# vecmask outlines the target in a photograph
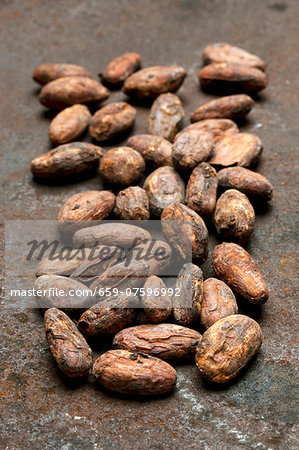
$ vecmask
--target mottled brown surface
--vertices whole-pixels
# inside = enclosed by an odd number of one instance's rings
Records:
[[[57,363],[60,370],[66,375],[73,378],[86,376],[88,373],[92,363],[92,352],[84,338],[78,330],[74,323],[65,313],[55,308],[51,308],[45,312],[44,319],[44,323],[46,338],[53,356]]]
[[[95,362],[93,366],[92,373],[96,380],[98,382],[106,388],[112,391],[126,394],[149,395],[158,395],[170,392],[173,390],[176,383],[176,372],[172,366],[165,362],[157,358],[146,355],[138,354],[123,350],[112,350],[105,353],[99,358]]]
[[[224,63],[218,63],[210,64],[202,68],[198,74],[201,87],[205,91],[218,93],[221,92],[225,93],[248,92],[253,93],[258,92],[266,88],[268,84],[268,80],[266,74],[258,69],[240,65],[223,62]]]
[[[87,106],[77,104],[65,109],[59,113],[57,115],[52,121],[49,128],[49,135],[51,142],[55,145],[64,144],[75,140],[83,134],[86,130],[90,123],[91,119],[91,115]]]
[[[265,63],[262,59],[255,55],[242,48],[234,46],[229,43],[213,43],[215,44],[210,44],[204,48],[203,53],[203,60],[205,64],[227,62],[227,63],[238,64],[259,69],[261,70],[265,70]]]
[[[194,123],[190,125],[184,129],[184,133],[190,130],[197,130],[204,134],[211,134],[213,139],[214,143],[215,144],[225,138],[234,134],[238,133],[239,129],[235,122],[229,119],[207,119]]]
[[[204,281],[203,286],[203,296],[201,308],[200,321],[201,325],[206,329],[213,325],[214,323],[223,318],[238,313],[238,306],[234,295],[231,289],[222,281],[218,279],[214,278],[209,278]]]
[[[141,64],[141,56],[137,53],[132,52],[130,53],[126,53],[117,57],[109,62],[104,73],[100,73],[99,75],[103,83],[114,86],[118,86],[122,84],[130,75],[140,68]]]
[[[242,315],[231,315],[218,321],[205,332],[198,346],[196,353],[196,363],[200,373],[203,377],[216,383],[225,383],[237,376],[240,371],[249,361],[260,348],[262,341],[262,335],[260,327],[258,323],[249,317]]]
[[[217,118],[226,118],[235,120],[238,119],[243,119],[251,110],[254,105],[254,100],[249,96],[245,94],[236,94],[238,95],[226,96],[218,99],[212,100],[202,105],[195,110],[192,114],[190,118],[190,122],[196,122],[201,120]]]
[[[182,67],[172,65],[174,66],[155,66],[146,68],[131,75],[125,82],[122,89],[123,92],[128,95],[140,99],[154,99],[161,94],[169,92],[176,92],[182,84],[187,74],[186,70]]]
[[[89,132],[92,138],[100,142],[110,140],[120,136],[132,128],[136,117],[136,109],[127,103],[123,102],[115,102],[117,103],[112,103],[105,106],[96,112],[92,118],[91,123],[89,128]]]
[[[188,326],[195,322],[200,316],[203,293],[203,274],[201,269],[197,266],[188,262],[182,268],[178,275],[175,287],[179,294],[179,297],[173,297],[173,315],[176,322],[181,325]]]
[[[155,324],[157,325],[150,324],[131,327],[121,331],[113,338],[113,345],[117,348],[131,351],[158,357],[164,360],[172,360],[176,361],[185,360],[194,357],[196,348],[201,339],[201,334],[192,329],[179,325],[167,323]]]
[[[115,196],[112,192],[106,191],[85,191],[87,192],[78,193],[69,198],[62,206],[57,217],[59,231],[63,234],[69,234],[73,233],[79,229],[87,227],[89,221],[91,226],[93,225],[93,221],[97,220],[97,221],[106,219],[114,208],[115,200]]]
[[[250,133],[239,133],[224,138],[219,142],[218,142],[214,148],[212,157],[209,161],[210,164],[225,166],[237,165],[245,167],[248,167],[256,163],[262,153],[263,147],[260,138]]]
[[[171,244],[174,247],[181,257],[185,259],[189,257],[190,243],[190,237],[192,240],[192,258],[196,260],[199,265],[205,262],[208,256],[208,231],[202,218],[194,211],[182,203],[173,203],[164,209],[161,216],[163,233]],[[190,226],[186,229],[184,224],[191,225],[191,231],[189,230]],[[175,223],[169,222],[171,221],[178,221]]]
[[[40,84],[44,85],[53,80],[69,76],[83,76],[91,78],[91,74],[88,72],[81,66],[73,64],[49,63],[43,64],[39,66],[34,70],[33,75],[33,80]]]
[[[73,177],[79,175],[92,175],[99,165],[100,158],[103,154],[101,148],[92,144],[83,142],[76,142],[62,145],[32,160],[31,165],[31,171],[34,177],[38,179],[57,179],[65,177]]]
[[[130,186],[124,190],[119,192],[116,197],[115,208],[115,213],[120,219],[127,220],[148,220],[150,216],[149,209],[149,203],[147,195],[144,189],[139,186]]]
[[[271,184],[267,178],[259,173],[253,171],[242,167],[231,167],[220,170],[217,174],[218,180],[220,186],[224,188],[230,188],[237,189],[245,194],[249,196],[256,197],[263,199],[267,201],[271,200],[273,193],[273,188]]]
[[[178,173],[170,166],[164,166],[157,169],[148,176],[145,181],[143,186],[148,196],[151,214],[155,217],[159,217],[165,208],[174,202],[184,202],[185,196],[185,186],[184,182]]]
[[[145,168],[145,163],[141,154],[135,150],[129,147],[119,147],[110,150],[104,155],[100,162],[99,172],[103,180],[108,183],[115,184],[126,185],[137,184],[143,176]]]
[[[236,241],[241,244],[245,243],[249,238],[254,230],[255,220],[255,212],[247,196],[239,191],[234,189],[231,189],[224,192],[217,201],[214,216],[214,221],[216,229],[223,239],[229,241],[231,240]]]
[[[136,246],[131,250],[133,257],[138,260],[138,256],[139,256],[145,259],[149,266],[149,275],[158,275],[163,274],[166,268],[170,265],[172,256],[172,249],[168,243],[164,240],[154,239],[153,238],[146,241],[136,242]]]
[[[172,303],[171,298],[168,294],[166,286],[162,279],[155,275],[151,275],[145,282],[144,287],[144,295],[140,295],[141,305],[143,308],[147,319],[152,323],[161,323],[167,320],[170,315],[172,311]]]
[[[257,267],[254,261],[247,251],[238,245],[233,243],[223,243],[215,247],[212,257],[213,266],[216,276],[226,283],[230,287],[249,301],[254,304],[263,304],[268,300],[269,292],[265,281],[261,273]]]
[[[216,170],[207,163],[203,162],[193,169],[188,182],[186,190],[186,203],[188,207],[192,209],[198,214],[203,217],[211,215],[215,208],[217,196],[217,190],[218,182]]]
[[[45,85],[40,92],[39,99],[42,105],[48,108],[55,109],[61,109],[76,104],[97,105],[105,100],[109,97],[109,91],[102,84],[97,81],[87,77],[77,76],[59,78]]]
[[[162,166],[172,166],[172,144],[168,141],[162,137],[145,134],[142,135],[137,135],[130,137],[127,143],[128,146],[133,148],[142,154],[147,164],[152,164],[154,168]]]
[[[63,259],[55,258],[47,256],[43,258],[38,264],[35,271],[35,275],[38,277],[42,275],[54,274],[59,275],[68,276],[78,267],[82,264],[82,255],[78,255],[77,248],[73,252],[69,252],[69,259]],[[60,255],[57,252],[55,256]]]
[[[149,133],[153,135],[157,135],[162,137],[168,140],[172,141],[182,126],[183,121],[184,117],[184,110],[180,98],[176,95],[170,93],[166,93],[159,96],[154,102],[151,108],[148,120]]]

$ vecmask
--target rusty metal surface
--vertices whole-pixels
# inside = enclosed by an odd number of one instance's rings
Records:
[[[58,373],[44,338],[41,313],[33,310],[2,310],[1,321],[0,448],[66,449],[139,448],[147,449],[206,448],[211,449],[226,448],[289,449],[298,448],[295,431],[295,289],[296,179],[294,175],[295,153],[298,142],[299,91],[298,78],[298,27],[299,5],[298,0],[254,0],[250,1],[218,0],[118,0],[53,0],[2,0],[0,4],[1,94],[0,129],[3,158],[1,179],[2,219],[53,219],[64,201],[71,195],[82,190],[97,189],[100,185],[97,177],[78,184],[54,187],[39,185],[32,181],[29,169],[30,159],[50,149],[47,134],[51,115],[39,104],[36,96],[38,89],[31,79],[33,68],[43,62],[54,61],[81,64],[95,76],[101,71],[112,57],[127,51],[141,52],[144,66],[163,64],[181,64],[188,70],[188,76],[180,93],[188,116],[203,100],[213,98],[199,91],[196,75],[201,63],[201,50],[210,42],[225,41],[238,45],[257,54],[267,61],[270,84],[268,89],[259,95],[259,100],[242,130],[255,132],[264,142],[264,153],[258,168],[274,185],[274,199],[270,208],[257,214],[256,229],[247,247],[265,275],[271,294],[269,302],[260,309],[243,305],[243,310],[260,323],[264,336],[263,346],[257,357],[236,381],[227,386],[215,388],[201,381],[194,365],[179,366],[177,387],[173,395],[161,399],[140,400],[111,395],[91,385],[70,383]],[[135,132],[146,132],[147,109],[139,107]],[[212,271],[209,260],[204,267],[205,275],[210,276]],[[121,93],[115,92],[109,100],[125,98]]]

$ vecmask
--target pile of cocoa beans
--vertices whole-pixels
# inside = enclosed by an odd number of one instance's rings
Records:
[[[72,234],[74,247],[84,244],[87,253],[94,250],[94,245],[107,246],[115,249],[132,243],[136,236],[149,239],[148,232],[142,228],[125,221],[114,233],[106,222],[94,226],[94,222],[115,217],[124,221],[137,220],[160,219],[166,241],[161,243],[167,255],[176,254],[183,262],[175,284],[182,297],[188,284],[192,286],[192,304],[187,308],[179,307],[171,294],[154,296],[151,292],[165,289],[159,264],[150,265],[142,261],[128,266],[119,262],[116,256],[108,260],[99,255],[92,263],[75,259],[61,262],[42,259],[36,270],[36,289],[60,287],[65,290],[86,286],[104,289],[107,278],[118,277],[118,285],[130,286],[130,276],[140,276],[144,294],[138,300],[143,310],[143,323],[136,324],[137,310],[125,294],[114,295],[112,304],[103,303],[99,298],[86,298],[86,308],[76,307],[76,299],[65,299],[65,308],[57,309],[54,297],[44,299],[50,304],[45,308],[44,321],[47,341],[60,370],[69,377],[83,377],[89,374],[101,385],[114,392],[130,394],[155,395],[172,391],[176,383],[176,371],[170,363],[195,359],[200,375],[211,382],[225,383],[235,378],[262,345],[261,326],[254,320],[239,313],[234,292],[255,305],[265,304],[269,295],[265,281],[253,259],[243,247],[254,231],[255,213],[252,200],[267,202],[272,198],[272,186],[266,178],[252,170],[263,151],[262,141],[253,134],[239,132],[238,124],[254,107],[253,96],[268,85],[264,62],[257,56],[225,43],[207,45],[203,52],[203,66],[198,75],[201,88],[220,97],[198,107],[190,116],[191,124],[182,129],[185,115],[183,104],[176,94],[188,73],[183,67],[172,65],[141,68],[141,59],[138,53],[128,53],[115,58],[100,75],[101,83],[82,67],[70,64],[44,64],[35,69],[33,79],[42,86],[39,96],[40,103],[49,109],[60,110],[50,124],[49,135],[55,149],[34,159],[30,166],[35,180],[67,180],[94,175],[97,170],[107,190],[78,192],[68,199],[58,213],[58,228],[61,236]],[[105,152],[98,144],[123,139],[133,128],[137,110],[125,101],[98,106],[109,98],[109,89],[121,89],[131,100],[149,105],[148,134],[130,136],[125,146],[113,148]],[[216,278],[204,279],[200,266],[207,260],[209,236],[206,224],[212,222],[222,242],[213,249],[212,262]],[[110,335],[113,347],[94,361],[88,342],[90,335],[99,339]],[[183,225],[175,234],[168,223],[173,220],[192,225],[192,263],[187,262]],[[77,141],[88,130],[94,144]],[[79,311],[79,320],[69,318]]]

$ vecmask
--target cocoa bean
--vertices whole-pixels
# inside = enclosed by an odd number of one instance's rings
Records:
[[[141,300],[141,304],[144,309],[145,314],[148,320],[153,323],[160,323],[165,321],[170,315],[172,311],[172,304],[171,299],[168,294],[167,288],[162,279],[152,274],[146,281],[144,285],[144,295],[140,296]]]
[[[67,108],[60,112],[52,121],[50,125],[49,134],[50,139],[54,145],[64,144],[75,140],[83,134],[86,130],[90,123],[92,117],[88,109],[85,105],[81,105],[77,104]]]
[[[100,174],[104,180],[106,182],[114,184],[128,185],[136,183],[144,176],[145,164],[143,157],[134,149],[127,147],[119,147],[110,150],[106,153],[101,160],[99,170]]]
[[[203,56],[204,64],[217,63],[225,62],[229,63],[238,64],[259,69],[263,71],[265,68],[265,62],[257,56],[246,51],[238,47],[225,43],[214,43],[216,44],[211,44],[206,47],[203,52]]]
[[[207,163],[203,162],[193,169],[186,188],[186,200],[187,206],[201,216],[208,216],[212,214],[215,208],[217,196],[217,190],[218,182],[216,170]]]
[[[162,166],[172,166],[172,144],[168,141],[161,137],[144,134],[145,135],[138,135],[130,137],[127,143],[127,147],[131,147],[136,150],[144,157],[145,161],[152,164],[155,168]]]
[[[150,216],[149,209],[149,203],[147,195],[144,189],[138,186],[131,186],[122,191],[117,194],[115,204],[115,208],[114,212],[120,219],[127,220],[148,220]]]
[[[121,85],[128,77],[140,68],[141,64],[141,56],[137,53],[132,52],[130,53],[126,53],[115,58],[108,64],[104,73],[100,73],[99,75],[103,83],[108,85],[117,86]]]
[[[261,155],[263,148],[261,140],[255,135],[248,133],[239,133],[226,137],[215,145],[212,156],[208,163],[215,165],[228,166],[236,164],[239,166],[247,167],[255,163]]]
[[[182,132],[189,132],[189,130],[196,130],[201,131],[202,135],[204,134],[208,134],[212,135],[213,140],[214,144],[220,141],[224,138],[232,135],[238,133],[239,130],[235,122],[229,119],[206,119],[201,121],[194,123],[183,129]]]
[[[85,70],[82,66],[71,64],[49,63],[47,64],[43,64],[39,66],[34,70],[33,75],[33,80],[40,84],[44,85],[50,82],[59,78],[71,76],[72,77],[74,76],[87,77],[91,78],[91,74]]]
[[[228,96],[213,100],[209,101],[198,108],[192,113],[190,120],[191,122],[195,122],[200,121],[205,119],[222,118],[226,118],[235,120],[244,118],[251,110],[254,105],[254,100],[249,96],[245,94],[238,94],[236,95]]]
[[[160,136],[168,140],[172,141],[180,129],[182,125],[184,117],[185,116],[183,107],[179,97],[171,93],[167,93],[159,96],[154,102],[151,108],[149,117],[148,122],[149,131],[151,134]]]

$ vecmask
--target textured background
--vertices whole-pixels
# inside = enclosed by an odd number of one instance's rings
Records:
[[[33,182],[29,170],[30,160],[50,148],[47,136],[50,116],[37,101],[38,88],[31,79],[33,68],[43,62],[70,62],[84,65],[94,76],[106,66],[110,59],[126,51],[140,51],[144,66],[163,64],[181,64],[188,70],[188,76],[180,93],[188,116],[200,104],[210,97],[199,91],[196,75],[201,64],[201,51],[207,43],[226,41],[256,53],[268,62],[269,88],[263,92],[243,129],[257,134],[264,142],[264,153],[258,169],[271,180],[275,189],[271,207],[257,215],[256,229],[247,247],[266,276],[271,294],[269,302],[259,310],[242,305],[244,310],[261,324],[265,341],[258,356],[235,382],[228,386],[215,389],[201,381],[193,365],[178,367],[178,387],[172,396],[144,401],[109,395],[90,384],[71,384],[58,373],[45,342],[40,312],[31,310],[15,311],[4,309],[0,317],[1,325],[0,448],[70,449],[133,448],[175,449],[180,448],[254,448],[261,449],[296,448],[295,433],[294,365],[295,361],[295,222],[296,198],[294,169],[296,147],[298,143],[299,90],[298,79],[298,26],[299,4],[297,0],[234,0],[122,0],[46,0],[42,1],[0,0],[1,96],[0,126],[2,159],[1,168],[1,206],[3,219],[54,219],[64,200],[80,190],[97,189],[100,185],[97,177],[80,184],[57,187],[42,186]],[[139,108],[135,132],[146,132],[147,109]],[[212,274],[209,260],[205,266],[205,276]],[[123,98],[122,94],[114,93],[110,100]]]

